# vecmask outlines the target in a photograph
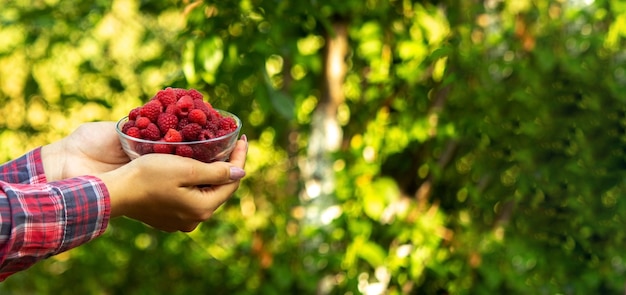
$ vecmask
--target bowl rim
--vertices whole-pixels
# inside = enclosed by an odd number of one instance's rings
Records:
[[[214,110],[218,111],[221,115],[225,115],[234,118],[238,127],[233,131],[229,133],[222,136],[204,140],[196,141],[166,142],[168,141],[155,141],[137,138],[128,135],[122,132],[121,128],[122,124],[128,121],[129,116],[125,116],[118,120],[115,126],[116,131],[118,135],[127,140],[144,143],[157,144],[185,145],[198,144],[204,144],[216,141],[220,141],[239,133],[242,126],[242,122],[238,116],[230,112],[221,109],[213,108]]]

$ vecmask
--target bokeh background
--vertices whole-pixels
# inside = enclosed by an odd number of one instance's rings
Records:
[[[108,1],[0,0],[0,159],[5,162],[33,148],[62,138],[84,122],[118,119],[165,87],[196,88],[215,106],[239,114],[250,142],[246,176],[239,191],[213,218],[191,233],[165,234],[129,219],[113,219],[105,235],[83,246],[48,259],[0,284],[1,294],[573,294],[624,294],[626,287],[626,157],[626,2],[619,0],[347,0],[343,1],[247,0],[199,1],[114,0]]]

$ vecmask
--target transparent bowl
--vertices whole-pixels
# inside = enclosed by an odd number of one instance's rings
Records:
[[[140,156],[146,154],[155,153],[154,146],[157,145],[168,146],[164,150],[169,150],[171,154],[176,154],[177,147],[185,145],[191,147],[193,154],[187,156],[206,163],[218,161],[227,161],[236,144],[242,125],[241,120],[235,115],[229,112],[215,108],[222,116],[231,117],[235,120],[237,127],[234,131],[223,136],[201,141],[177,142],[154,141],[136,138],[128,135],[122,132],[122,127],[128,120],[128,115],[119,120],[116,125],[116,130],[119,136],[122,147],[131,160],[135,159]],[[163,153],[164,148],[160,146],[159,150]]]

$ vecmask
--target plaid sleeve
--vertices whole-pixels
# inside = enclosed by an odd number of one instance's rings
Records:
[[[6,163],[0,166],[0,181],[4,181],[10,183],[45,183],[46,179],[41,158],[41,146],[31,151],[16,159]]]
[[[20,160],[13,161],[9,166],[18,169],[17,173],[22,176],[9,176],[9,179],[0,179],[0,282],[15,272],[26,269],[38,261],[88,242],[104,233],[108,224],[110,213],[109,195],[103,182],[98,178],[91,176],[85,176],[47,183],[25,183],[27,179],[41,179],[35,172],[37,164],[27,163],[33,160],[40,162],[39,156],[32,152],[24,156],[25,163],[18,164]],[[0,169],[4,175],[10,174],[5,164]],[[19,179],[23,180],[16,183],[6,181]]]

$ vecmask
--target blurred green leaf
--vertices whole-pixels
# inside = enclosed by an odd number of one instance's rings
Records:
[[[271,83],[270,78],[264,70],[265,86],[268,93],[269,99],[274,110],[286,120],[293,120],[295,113],[294,115],[295,106],[292,98],[283,92],[274,88],[274,87]]]

